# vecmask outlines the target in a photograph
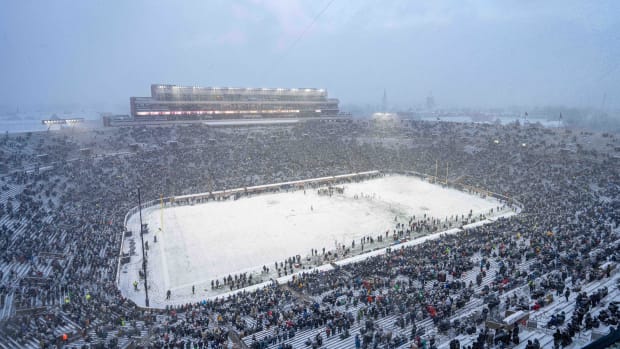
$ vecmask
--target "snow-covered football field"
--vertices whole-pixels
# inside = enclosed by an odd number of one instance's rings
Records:
[[[312,248],[332,250],[337,243],[350,246],[352,241],[368,235],[375,236],[395,228],[395,219],[405,224],[413,214],[418,218],[425,214],[442,220],[453,215],[467,214],[472,210],[475,215],[488,213],[500,205],[497,200],[473,195],[429,183],[414,176],[389,175],[356,183],[344,184],[344,193],[331,196],[319,196],[316,189],[300,190],[244,197],[237,200],[216,201],[200,204],[164,208],[154,207],[143,210],[143,221],[148,224],[150,233],[144,236],[149,245],[148,256],[149,284],[152,306],[164,306],[166,290],[172,290],[173,300],[199,300],[209,296],[210,280],[245,271],[259,270],[264,265],[273,269],[274,263],[294,255],[308,256]],[[122,268],[119,285],[124,294],[140,304],[145,303],[131,285],[137,278],[137,271],[141,265],[141,253],[139,235],[133,234],[137,255],[131,257],[131,262]],[[128,228],[135,232],[139,231],[139,219],[136,213],[128,221]],[[196,295],[191,295],[192,284],[196,286]],[[129,241],[125,241],[123,249],[128,252]],[[153,242],[153,235],[157,235],[157,243]]]

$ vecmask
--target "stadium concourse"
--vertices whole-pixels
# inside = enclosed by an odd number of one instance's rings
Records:
[[[2,170],[0,224],[0,348],[102,348],[115,347],[200,348],[244,347],[259,348],[522,348],[579,347],[618,330],[619,291],[620,177],[617,136],[544,128],[534,125],[499,125],[406,121],[346,121],[336,122],[306,122],[282,126],[216,129],[205,126],[144,127],[9,135],[0,138]],[[334,264],[322,271],[300,274],[283,284],[273,282],[261,288],[165,309],[142,309],[120,294],[116,281],[125,214],[136,204],[136,188],[140,186],[145,200],[180,195],[380,169],[395,172],[435,173],[437,164],[449,164],[449,183],[483,188],[517,200],[523,206],[520,214],[481,225],[467,223],[447,234],[344,264]],[[225,281],[237,285],[248,281],[242,274]],[[282,262],[282,268],[295,269],[288,260]],[[405,232],[411,227],[395,227]]]

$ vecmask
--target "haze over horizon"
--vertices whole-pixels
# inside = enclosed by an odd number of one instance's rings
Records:
[[[431,92],[440,106],[487,107],[562,105],[572,107],[601,107],[604,98],[605,108],[620,108],[620,3],[613,1],[584,2],[574,1],[436,1],[430,2],[361,0],[273,1],[264,0],[159,2],[143,1],[72,2],[63,0],[51,2],[22,1],[0,3],[0,106],[25,106],[41,104],[123,105],[129,110],[129,96],[149,96],[151,83],[209,86],[259,87],[322,87],[343,104],[379,104],[385,88],[391,104],[403,106],[420,105]]]

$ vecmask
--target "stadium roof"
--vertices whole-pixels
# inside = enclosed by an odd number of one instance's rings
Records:
[[[153,84],[152,86],[159,89],[191,89],[210,90],[233,91],[244,91],[259,92],[263,91],[276,92],[295,92],[299,93],[310,92],[326,92],[326,90],[321,88],[250,88],[228,87],[212,87],[190,86],[182,86],[167,84]]]

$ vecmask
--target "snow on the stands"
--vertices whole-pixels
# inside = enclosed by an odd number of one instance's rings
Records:
[[[211,202],[189,206],[176,206],[163,209],[163,232],[159,231],[162,221],[162,210],[156,207],[143,210],[143,221],[148,224],[150,233],[144,236],[149,243],[148,257],[150,305],[158,307],[203,299],[209,296],[210,281],[230,274],[259,269],[265,265],[273,270],[274,262],[296,255],[308,256],[311,248],[333,250],[336,243],[350,246],[352,241],[368,235],[375,236],[395,227],[395,218],[404,223],[414,214],[418,219],[424,215],[444,219],[453,215],[466,215],[472,210],[474,215],[487,214],[501,204],[496,200],[472,195],[456,190],[432,184],[414,177],[392,175],[355,183],[339,185],[345,187],[344,193],[331,196],[319,196],[316,190],[311,189],[260,195],[232,200]],[[143,291],[133,291],[133,283],[141,266],[140,237],[135,233],[132,238],[126,239],[123,249],[128,252],[131,239],[136,243],[136,254],[128,265],[123,266],[119,284],[123,294],[140,304],[144,304]],[[128,228],[134,232],[139,231],[139,218],[137,214],[128,219]],[[171,301],[164,300],[166,290],[172,290]],[[191,286],[196,285],[196,295],[191,294]],[[153,240],[153,235],[157,235],[157,244]]]

